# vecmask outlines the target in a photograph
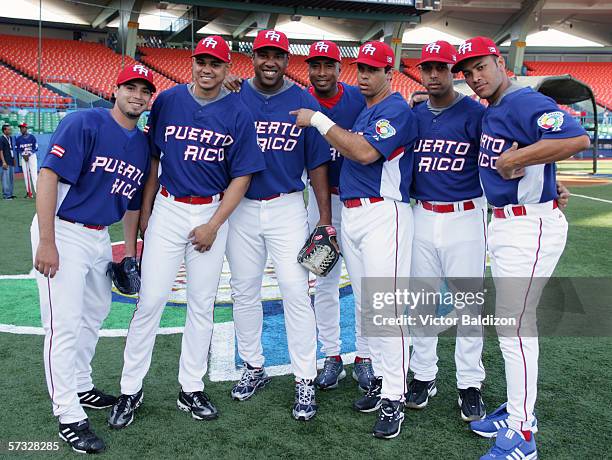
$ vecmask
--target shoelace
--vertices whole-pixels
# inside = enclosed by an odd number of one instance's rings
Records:
[[[238,386],[248,386],[252,381],[256,379],[256,375],[257,371],[256,369],[249,369],[249,368],[245,366],[244,370],[239,382]]]
[[[386,419],[390,421],[394,419],[395,417],[395,409],[393,405],[389,402],[385,402],[381,407],[381,409],[379,415],[379,419],[382,421]]]
[[[375,378],[371,361],[361,362],[362,369],[363,368],[369,382]]]
[[[199,391],[192,393],[192,399],[195,404],[201,406],[203,406],[207,405],[210,399],[208,395],[205,392]]]
[[[428,382],[421,381],[414,379],[411,383],[410,388],[411,392],[417,395],[426,390],[428,386]]]
[[[312,404],[312,400],[314,399],[315,391],[313,385],[310,385],[305,382],[299,382],[296,386],[297,390],[298,402],[301,405],[308,405]]]
[[[324,364],[323,373],[324,375],[331,374],[331,375],[335,374],[335,370],[338,363],[337,361],[330,359],[329,360],[325,360]]]
[[[379,394],[382,388],[382,380],[381,378],[377,378],[374,380],[372,380],[370,385],[367,390],[365,394],[366,397],[372,397],[379,396]]]
[[[468,388],[466,392],[464,393],[468,406],[473,407],[479,407],[480,403],[480,394],[478,390],[474,388]]]
[[[121,395],[118,400],[117,403],[117,408],[118,413],[122,413],[128,411],[131,407],[132,403],[132,399],[130,395]]]

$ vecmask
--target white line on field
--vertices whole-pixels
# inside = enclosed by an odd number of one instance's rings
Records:
[[[596,201],[604,202],[607,203],[612,204],[612,200],[609,200],[593,197],[579,194],[571,193],[571,197],[577,197],[584,198]]]

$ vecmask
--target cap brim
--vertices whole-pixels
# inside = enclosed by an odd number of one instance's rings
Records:
[[[393,64],[385,64],[380,62],[380,61],[372,59],[365,57],[360,57],[356,59],[350,64],[364,64],[372,67],[379,68],[384,68],[388,66],[393,66]]]
[[[481,53],[477,53],[464,58],[459,60],[455,63],[451,69],[451,72],[456,73],[462,71],[461,66],[464,62],[470,59],[478,57],[491,56],[499,56],[499,54],[488,52],[483,52]]]
[[[277,45],[269,44],[265,44],[255,47],[254,45],[253,50],[254,51],[265,48],[273,48],[278,49],[288,54],[289,54],[289,50]]]
[[[228,63],[231,61],[223,58],[218,55],[207,52],[200,52],[198,53],[194,53],[190,56],[193,58],[194,57],[205,55],[215,58],[223,62]]]
[[[153,93],[157,91],[155,85],[149,81],[145,79],[141,78],[130,78],[119,82],[117,82],[117,86],[133,81],[140,81],[146,84]]]
[[[414,65],[418,66],[424,63],[429,62],[438,62],[448,64],[456,64],[456,61],[453,61],[449,59],[437,58],[432,58],[426,58],[421,60]]]
[[[304,59],[305,62],[308,62],[315,59],[319,58],[332,60],[336,62],[342,62],[338,59],[330,56],[324,55],[316,55],[314,56],[310,56]]]

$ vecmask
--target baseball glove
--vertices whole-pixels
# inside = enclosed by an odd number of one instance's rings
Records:
[[[107,273],[111,278],[116,288],[122,293],[128,295],[133,295],[139,292],[141,284],[137,261],[135,257],[124,257],[120,263],[112,262],[108,263]]]
[[[340,253],[336,237],[336,231],[334,227],[325,225],[316,227],[309,237],[305,244],[298,254],[297,261],[304,267],[318,276],[324,277],[332,270],[339,259]]]

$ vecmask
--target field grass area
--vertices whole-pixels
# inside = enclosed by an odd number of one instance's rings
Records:
[[[292,377],[275,377],[270,385],[251,400],[240,404],[229,398],[231,382],[207,383],[206,390],[220,410],[220,419],[210,422],[198,422],[176,408],[178,360],[181,335],[158,336],[151,369],[144,384],[144,403],[132,425],[123,431],[111,431],[105,424],[106,411],[90,411],[92,425],[108,444],[107,458],[350,458],[475,459],[487,450],[489,441],[470,434],[459,417],[454,370],[453,341],[446,337],[440,340],[438,394],[422,412],[407,411],[402,433],[395,440],[379,441],[370,435],[375,415],[358,414],[351,409],[351,402],[360,395],[349,375],[336,390],[318,393],[319,412],[312,422],[302,423],[292,420],[290,409],[293,398]],[[610,459],[610,434],[612,427],[609,392],[612,375],[612,338],[558,338],[541,338],[539,396],[536,408],[540,432],[537,436],[540,459]],[[4,420],[0,425],[0,457],[7,457],[6,441],[57,441],[57,427],[45,385],[42,361],[42,337],[0,333],[0,362],[3,374],[3,396],[0,405]],[[567,247],[556,271],[557,276],[612,276],[612,185],[571,188],[572,193],[608,201],[599,201],[577,196],[572,197],[566,212],[570,227]],[[34,210],[33,202],[20,198],[11,202],[0,202],[0,212],[4,245],[0,254],[0,275],[29,273],[31,265],[29,228]],[[101,338],[93,365],[95,384],[108,392],[118,393],[125,338]],[[490,338],[486,341],[483,360],[488,374],[483,392],[489,411],[506,400],[502,357],[496,339]],[[43,456],[62,458],[70,453],[63,443],[59,452]],[[120,225],[111,230],[114,241],[122,239]],[[24,196],[23,182],[17,182],[16,195]]]
[[[563,174],[570,173],[574,174],[577,173],[592,173],[593,167],[592,159],[586,159],[584,160],[566,160],[557,163],[558,171]],[[612,174],[612,159],[599,159],[597,162],[597,174]]]

